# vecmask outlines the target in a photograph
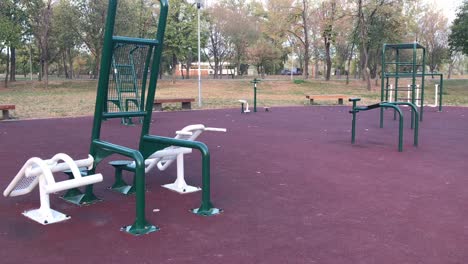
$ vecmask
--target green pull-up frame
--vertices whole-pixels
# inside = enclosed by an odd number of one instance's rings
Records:
[[[202,155],[202,201],[200,207],[191,211],[197,214],[202,215],[212,215],[217,214],[221,211],[213,206],[210,197],[210,154],[207,146],[203,143],[195,141],[189,141],[158,136],[149,134],[153,103],[155,97],[157,78],[159,71],[168,11],[168,0],[160,0],[160,13],[156,39],[148,39],[113,36],[118,0],[109,0],[103,49],[96,101],[92,134],[92,141],[90,147],[90,153],[94,158],[94,168],[87,173],[93,175],[97,165],[105,158],[111,155],[116,154],[127,157],[135,162],[136,219],[133,224],[125,227],[124,231],[135,235],[146,234],[157,230],[159,228],[147,222],[145,214],[145,160],[154,152],[170,146],[180,146],[199,150]],[[139,67],[143,69],[141,85],[141,102],[137,108],[120,108],[114,112],[109,106],[116,103],[109,96],[109,92],[114,81],[110,80],[112,63],[120,60],[119,53],[128,57],[128,52],[121,53],[115,52],[121,50],[123,46],[127,46],[130,51],[138,47],[139,52],[144,52],[143,59],[132,61],[134,67]],[[138,117],[142,118],[142,126],[138,150],[122,146],[115,143],[107,142],[101,139],[101,129],[103,120],[114,118],[131,118]],[[79,204],[95,202],[97,198],[93,193],[93,186],[89,185]],[[146,88],[146,81],[149,72],[149,84]],[[147,96],[145,99],[145,91],[147,87]],[[143,63],[144,66],[138,65]]]
[[[390,108],[394,109],[397,114],[398,112],[399,118],[399,126],[398,147],[398,151],[401,152],[403,151],[403,117],[403,113],[397,105],[406,105],[412,107],[412,118],[414,121],[414,146],[418,146],[418,141],[419,119],[419,114],[417,108],[414,104],[407,102],[383,102],[365,106],[358,107],[356,103],[362,99],[358,98],[350,98],[349,101],[353,103],[352,110],[348,111],[353,115],[352,121],[351,142],[354,145],[355,141],[356,114],[361,111],[365,111],[380,108],[380,109],[385,108]],[[410,127],[413,128],[413,122]]]

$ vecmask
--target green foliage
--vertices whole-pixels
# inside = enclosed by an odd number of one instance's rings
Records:
[[[465,0],[462,6],[458,12],[456,18],[453,23],[451,30],[452,31],[449,37],[449,42],[450,48],[452,52],[459,51],[468,56],[468,1]]]
[[[170,5],[166,30],[164,55],[170,62],[178,62],[184,60],[188,56],[198,53],[197,22],[197,9],[195,5],[189,3],[185,0],[169,0],[169,7]],[[171,61],[174,57],[176,61]]]

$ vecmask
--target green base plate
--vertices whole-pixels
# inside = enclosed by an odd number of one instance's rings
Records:
[[[123,185],[121,186],[115,186],[109,187],[110,190],[126,195],[134,194],[136,192],[135,188],[131,185]]]
[[[196,209],[191,209],[190,211],[195,214],[203,216],[211,216],[221,214],[223,211],[223,209],[213,208],[211,208],[207,210],[200,210],[200,208],[194,208]]]
[[[61,198],[66,201],[76,205],[88,205],[96,203],[102,201],[102,199],[97,198],[94,194],[90,195],[82,194],[78,194],[80,195],[72,196],[62,196]]]
[[[121,228],[121,231],[131,234],[136,236],[143,235],[153,232],[159,231],[160,229],[159,227],[152,225],[147,225],[143,228],[138,229],[134,227],[134,225],[130,226],[125,226]]]

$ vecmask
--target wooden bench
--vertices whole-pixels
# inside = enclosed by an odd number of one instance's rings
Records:
[[[191,102],[193,102],[196,100],[193,98],[167,98],[165,99],[156,99],[154,102],[154,110],[158,111],[162,111],[163,110],[162,105],[164,103],[181,103],[182,105],[182,109],[191,109]]]
[[[2,110],[2,118],[0,120],[9,119],[10,119],[9,110],[15,110],[15,105],[0,105],[0,110]]]
[[[343,103],[343,99],[346,98],[350,97],[351,96],[341,95],[306,95],[306,98],[309,99],[310,104],[314,104],[314,100],[338,100],[338,104],[342,105]]]

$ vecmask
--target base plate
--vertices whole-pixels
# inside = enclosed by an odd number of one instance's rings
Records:
[[[125,232],[136,236],[143,235],[153,232],[159,231],[160,229],[159,227],[152,225],[148,225],[144,227],[146,228],[140,229],[136,229],[132,227],[134,226],[125,226],[121,228],[122,229],[120,230]]]
[[[202,188],[188,185],[186,185],[182,187],[177,186],[177,184],[173,183],[169,184],[162,185],[162,187],[163,187],[176,192],[180,194],[186,194],[196,192],[202,190],[200,189]]]
[[[50,211],[38,209],[35,209],[23,212],[23,215],[43,225],[46,225],[55,223],[67,220],[71,218],[71,217],[55,210],[51,209],[49,209]]]
[[[208,210],[205,210],[201,211],[200,208],[196,208],[191,210],[189,210],[193,213],[198,215],[207,216],[211,216],[221,214],[223,211],[223,209],[216,208],[212,208]]]

